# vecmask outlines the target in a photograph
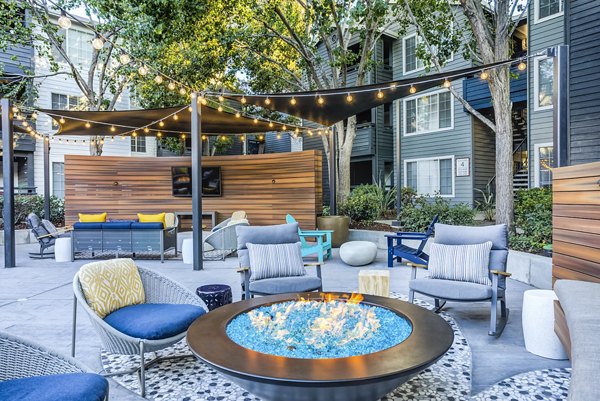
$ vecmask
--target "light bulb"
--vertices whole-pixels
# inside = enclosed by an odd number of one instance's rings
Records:
[[[323,105],[324,103],[325,102],[323,97],[319,96],[317,101],[319,105]]]
[[[104,40],[100,37],[96,37],[96,38],[92,40],[92,44],[93,48],[97,50],[101,50],[104,46]]]
[[[172,91],[175,90],[176,86],[175,83],[171,82],[169,82],[168,86],[167,84],[168,89]]]
[[[63,124],[65,123],[65,120],[62,116],[59,120],[60,123]]]
[[[217,109],[220,113],[221,112],[223,111],[223,108],[220,104]]]
[[[163,123],[165,122],[161,120],[160,122],[159,120],[159,126],[162,127],[166,124]]]
[[[182,134],[181,137],[182,140],[185,140],[186,139],[186,135],[184,134]]]
[[[267,97],[264,102],[265,102],[266,105],[270,105],[271,104],[271,100]]]
[[[188,108],[189,113],[190,112],[194,111],[193,110],[191,106],[189,107]]]
[[[186,89],[182,87],[179,91],[180,95],[186,95]]]
[[[245,136],[243,135],[241,135],[240,140],[243,141],[245,140]]]
[[[274,126],[273,122],[269,122],[269,127],[273,128],[272,127]]]
[[[85,125],[86,128],[90,128],[91,126],[90,122],[86,122]]]
[[[111,126],[110,129],[111,132],[115,132],[116,130],[117,129],[113,126]]]
[[[264,138],[264,136],[263,135],[259,135],[258,138],[259,140],[263,140]]]
[[[127,64],[131,61],[130,56],[126,53],[122,53],[119,57],[120,62],[123,64]]]
[[[177,114],[175,114],[174,116],[173,114],[173,119],[176,120],[180,119],[179,118]]]
[[[483,80],[487,80],[489,78],[489,74],[485,71],[482,71],[480,75],[480,78]]]
[[[258,123],[258,119],[256,118],[255,117],[253,121],[256,125]]]
[[[412,84],[409,90],[410,95],[411,94],[415,94],[417,91],[417,90]]]
[[[147,127],[146,127],[142,130],[146,133],[150,132],[149,131],[149,128]]]
[[[161,84],[163,81],[163,77],[160,75],[156,75],[156,78],[155,76],[154,80],[157,84]]]
[[[207,138],[206,135],[202,135],[201,139],[204,140],[208,139]]]
[[[148,68],[145,66],[143,65],[139,67],[138,72],[139,74],[143,76],[147,75],[148,71]]]
[[[346,100],[349,104],[350,103],[353,101],[353,97],[349,92],[346,98]]]
[[[38,118],[38,114],[35,112],[34,111],[31,115],[31,118],[35,120],[36,119]]]
[[[24,127],[28,127],[29,123],[27,121],[23,121],[22,124]]]
[[[235,116],[236,118],[240,118],[241,116],[240,112],[236,112]]]
[[[521,71],[524,71],[527,67],[526,63],[522,61],[518,64],[517,68]]]
[[[71,27],[72,23],[70,19],[67,16],[65,12],[66,11],[61,11],[61,15],[58,19],[58,24],[61,28],[65,29],[69,29]]]
[[[451,82],[447,79],[445,79],[443,83],[443,87],[448,89],[449,88],[451,87]]]
[[[285,125],[283,125],[282,128],[283,131],[286,131],[287,130],[287,126]]]
[[[296,99],[295,99],[293,96],[290,100],[291,105],[296,105],[297,103]]]
[[[246,104],[247,101],[245,97],[242,97],[240,100],[240,101],[242,104]]]
[[[384,94],[380,89],[377,93],[377,98],[379,99],[383,99],[384,95]]]
[[[159,138],[162,137],[163,133],[162,135],[162,132],[158,132],[157,134],[157,138],[158,136]]]
[[[313,134],[312,130],[309,130],[308,133],[309,136],[312,136]]]
[[[221,95],[219,95],[218,98],[219,102],[223,102],[225,100],[223,96]]]
[[[137,137],[137,132],[133,131],[135,132],[132,132],[132,137]]]
[[[276,139],[281,139],[281,134],[278,133],[276,137],[278,138]]]
[[[201,97],[200,100],[201,104],[203,105],[207,105],[207,103],[208,103],[206,98],[205,97]]]

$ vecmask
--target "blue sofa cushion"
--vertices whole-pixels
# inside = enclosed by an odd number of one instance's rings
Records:
[[[73,224],[73,228],[77,230],[78,229],[94,230],[98,230],[102,229],[102,224],[105,224],[103,223],[95,223],[89,222],[91,223],[83,222],[76,222]]]
[[[116,222],[111,222],[101,223],[102,225],[102,229],[112,229],[117,230],[115,229],[129,230],[131,227],[132,222],[118,222],[114,221]]]
[[[69,374],[65,374],[31,377],[11,380],[0,382],[0,400],[37,401],[102,401],[108,393],[108,381],[100,375],[87,373],[73,373]]]
[[[157,229],[162,230],[164,227],[163,223],[155,222],[157,223],[144,223],[136,222],[131,224],[131,229],[151,229],[155,230]]]
[[[185,332],[194,320],[206,313],[204,309],[198,306],[182,304],[152,304],[142,304],[126,306],[111,313],[104,318],[105,322],[120,332],[132,337],[150,340],[154,340],[165,339]]]

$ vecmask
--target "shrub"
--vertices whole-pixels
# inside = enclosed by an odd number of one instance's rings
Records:
[[[495,197],[491,190],[490,185],[486,186],[486,191],[479,189],[475,190],[480,192],[482,196],[482,200],[475,200],[477,210],[483,213],[485,220],[494,221],[495,217],[495,207],[496,209]]]
[[[356,196],[371,195],[377,199],[377,215],[374,219],[380,218],[384,218],[389,215],[394,215],[396,196],[396,191],[395,186],[387,190],[384,185],[364,184],[357,187],[352,191],[351,195]]]
[[[35,213],[41,218],[46,218],[44,215],[44,197],[41,195],[16,195],[14,201],[15,227],[24,226],[26,223],[26,218],[29,213]],[[50,221],[54,224],[58,226],[64,225],[64,200],[54,196],[50,196]],[[3,197],[0,197],[0,207],[3,207],[4,201]]]
[[[538,253],[542,251],[543,247],[552,242],[552,191],[548,188],[533,188],[529,189],[516,191],[515,210],[515,227],[518,233],[510,235],[510,248],[527,252],[534,252]]]
[[[359,222],[370,223],[379,217],[383,200],[381,194],[372,187],[379,188],[374,185],[362,185],[357,187],[351,192],[346,201],[339,205],[339,214],[347,216],[354,222]]]
[[[421,232],[425,231],[435,215],[439,216],[439,222],[442,223],[456,225],[472,225],[475,213],[473,209],[468,204],[460,203],[452,205],[448,199],[443,198],[439,195],[430,200],[424,196],[414,195],[412,202],[403,203],[401,211],[398,217],[402,224],[403,230]]]

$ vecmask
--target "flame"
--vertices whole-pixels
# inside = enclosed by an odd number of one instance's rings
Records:
[[[352,293],[350,297],[347,302],[347,303],[352,304],[357,304],[361,303],[364,299],[364,297],[362,294],[358,293]]]

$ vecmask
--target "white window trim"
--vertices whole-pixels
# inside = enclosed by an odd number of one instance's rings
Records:
[[[424,158],[412,159],[405,159],[403,165],[403,186],[407,187],[407,165],[409,162],[430,161],[434,160],[451,159],[452,169],[452,193],[444,195],[438,194],[442,198],[455,198],[455,155],[448,155],[446,156],[440,156]],[[432,198],[436,196],[436,194],[429,194],[428,198]]]
[[[564,15],[564,0],[562,2],[563,11],[559,11],[561,12],[542,18],[539,18],[539,12],[540,0],[534,0],[534,24],[540,23],[551,20],[555,18],[560,17]]]
[[[406,66],[406,40],[415,37],[415,45],[418,45],[418,38],[417,33],[414,33],[403,37],[402,42],[402,52],[403,58],[402,56],[403,62],[402,61],[403,70],[403,74],[410,74],[425,70],[424,66],[419,68],[419,67],[413,70],[407,71]],[[417,64],[418,66],[418,61]]]
[[[554,105],[544,106],[540,106],[539,103],[539,62],[542,60],[548,59],[551,57],[544,56],[541,56],[534,58],[534,99],[534,103],[533,105],[534,111],[552,110]]]
[[[540,187],[539,176],[540,172],[539,155],[539,149],[543,147],[545,147],[554,146],[553,142],[546,142],[548,143],[543,143],[535,144],[534,147],[534,187]]]
[[[446,89],[442,89],[431,92],[422,93],[402,99],[402,128],[403,136],[414,136],[432,133],[442,132],[452,130],[454,129],[454,96],[450,93],[451,105],[451,123],[450,127],[440,128],[433,130],[424,131],[411,133],[406,133],[406,102],[417,99],[421,97],[433,95],[450,91]],[[439,112],[439,105],[438,107],[438,114]]]
[[[92,35],[93,40],[93,33],[80,27],[71,27],[73,28],[66,29],[64,39],[65,48],[64,50],[68,57],[71,58],[68,51],[69,32],[73,30],[82,33]],[[69,67],[69,63],[65,60],[56,60],[57,64],[64,67]],[[73,64],[79,68],[89,68],[89,65],[77,64]],[[89,46],[93,46],[92,45],[90,40]],[[89,61],[90,65],[92,61],[91,58]]]

